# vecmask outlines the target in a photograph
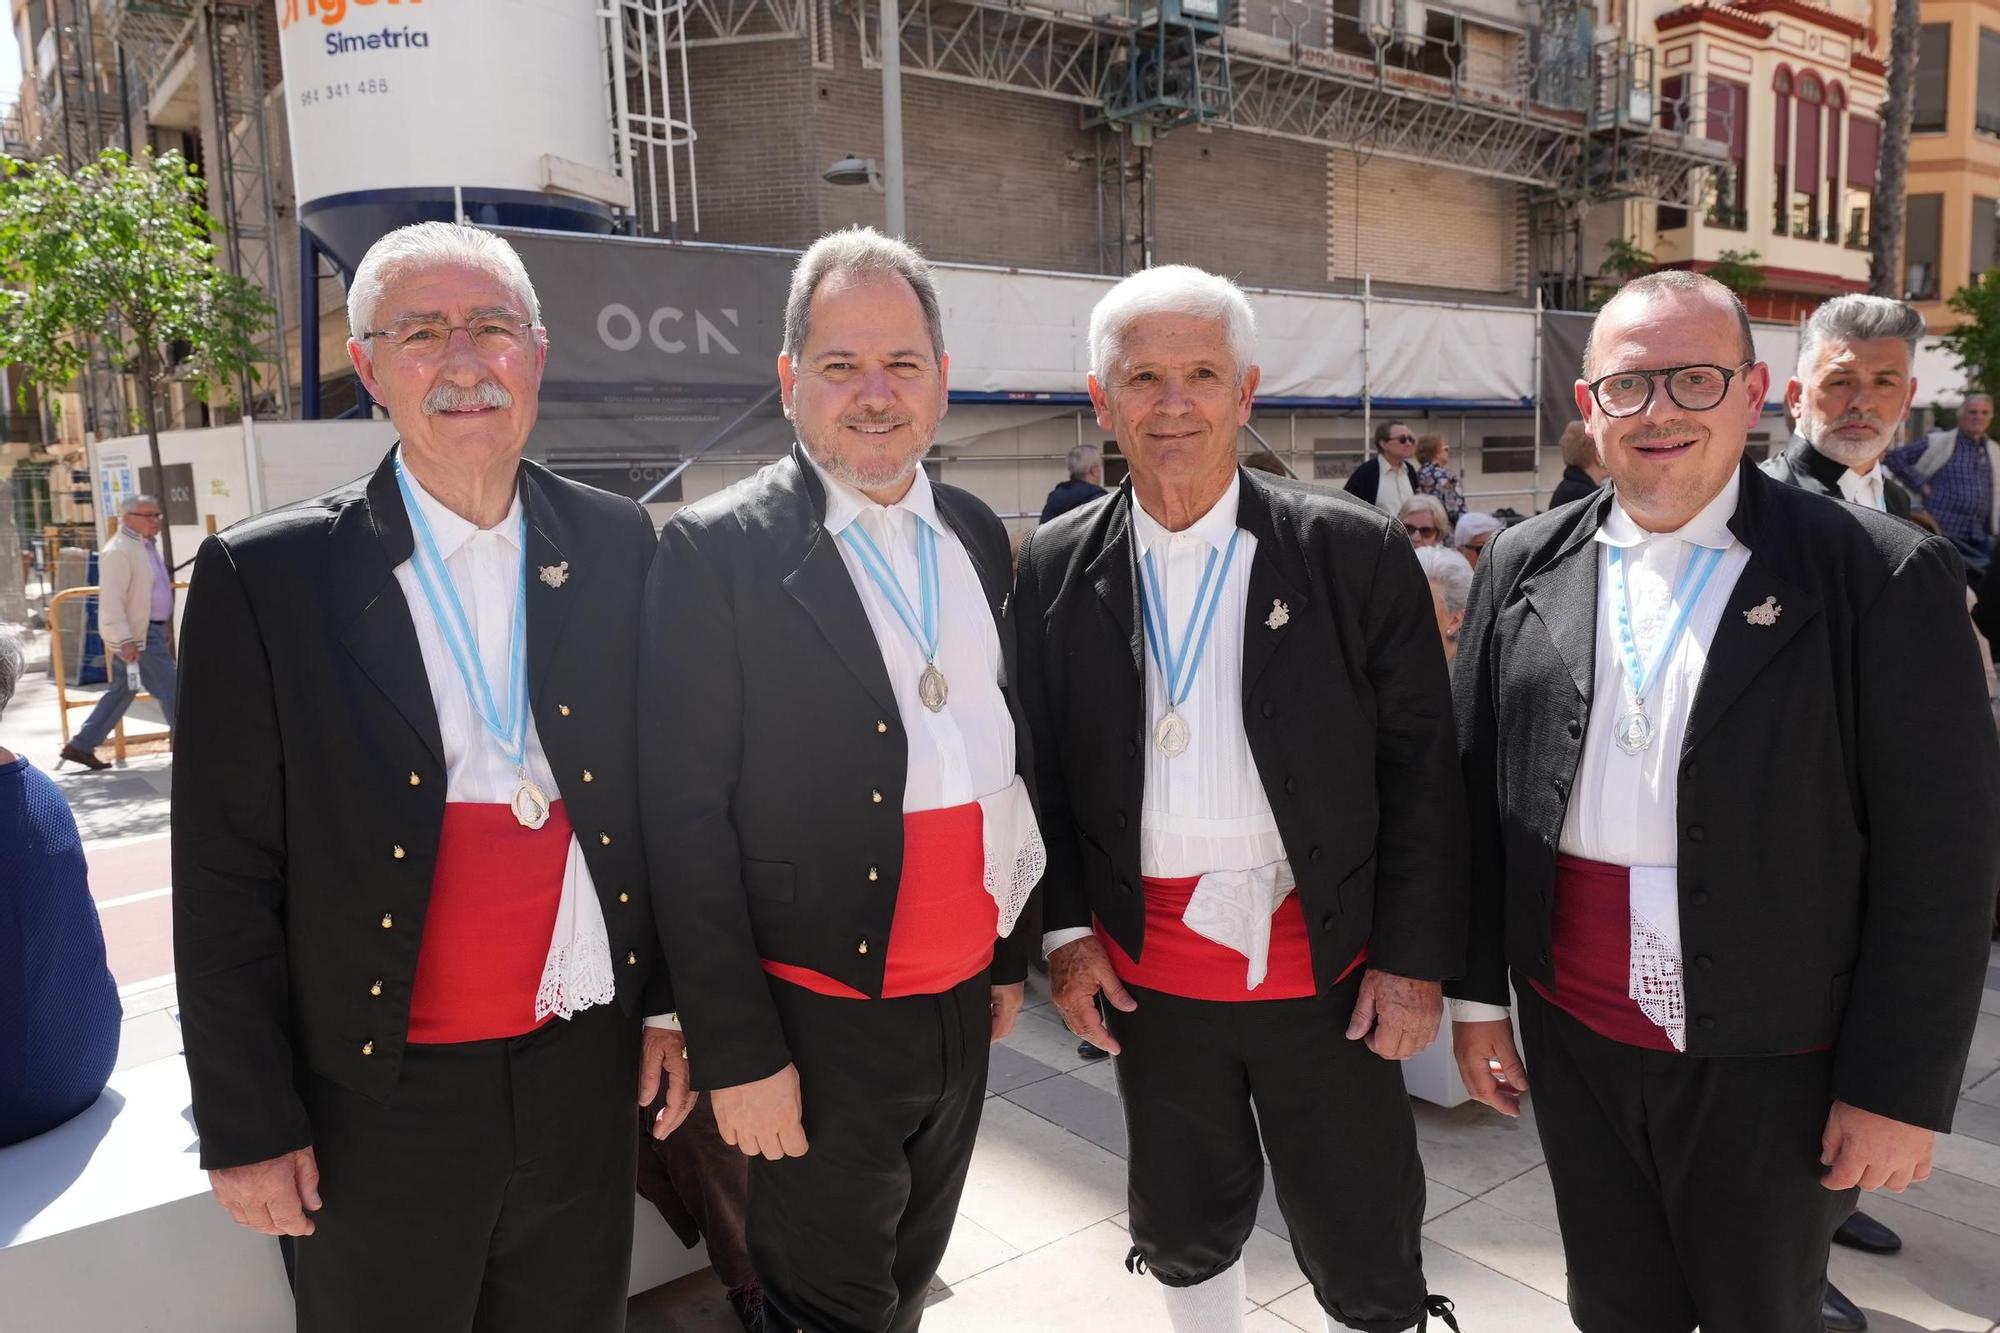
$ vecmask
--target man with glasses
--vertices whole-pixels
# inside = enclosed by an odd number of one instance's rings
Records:
[[[1739,300],[1713,279],[1671,270],[1628,283],[1597,315],[1575,396],[1614,486],[1498,534],[1479,565],[1454,672],[1471,813],[1473,902],[1467,976],[1450,985],[1459,1069],[1474,1097],[1512,1116],[1531,1083],[1567,1256],[1571,1318],[1592,1333],[1818,1333],[1829,1240],[1863,1188],[1899,1191],[1929,1175],[1935,1134],[1949,1129],[1984,984],[1986,916],[2000,871],[2000,760],[1963,604],[1961,564],[1949,543],[1891,518],[1782,485],[1742,460],[1769,383]],[[1509,1026],[1510,968],[1526,1063]]]
[[[150,495],[134,495],[122,502],[120,528],[99,553],[98,633],[106,647],[107,688],[75,737],[61,749],[60,759],[97,772],[111,767],[94,753],[139,694],[132,677],[157,701],[170,730],[175,724],[175,670],[172,652],[173,582],[158,550],[158,539],[165,520],[160,502]]]
[[[692,1106],[681,1034],[639,1019],[673,1020],[649,905],[637,805],[638,600],[656,542],[649,518],[636,504],[559,478],[521,457],[535,420],[547,344],[533,287],[514,250],[491,232],[434,221],[396,230],[368,250],[349,289],[350,358],[401,437],[371,478],[232,527],[200,548],[186,618],[180,753],[173,808],[175,953],[194,1116],[215,1197],[242,1226],[294,1238],[300,1330],[621,1330],[633,1223],[635,1114],[670,1080],[654,1133],[668,1133]]]
[[[1378,425],[1374,432],[1375,455],[1358,466],[1346,483],[1345,491],[1393,516],[1399,514],[1402,506],[1417,491],[1419,472],[1414,460],[1418,438],[1405,422],[1391,421]]]

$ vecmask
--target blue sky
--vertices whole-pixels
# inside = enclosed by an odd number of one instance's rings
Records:
[[[10,30],[0,34],[0,104],[9,104],[16,100],[16,95],[21,79],[21,58],[16,35]]]

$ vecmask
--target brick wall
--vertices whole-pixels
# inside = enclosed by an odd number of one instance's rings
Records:
[[[1321,290],[1328,286],[1323,250],[1327,224],[1326,151],[1290,141],[1220,130],[1204,132],[1183,128],[1160,139],[1155,151],[1157,257],[1160,261],[1191,263],[1257,285]]]
[[[1428,285],[1470,293],[1510,293],[1519,289],[1520,195],[1515,185],[1441,167],[1379,157],[1357,164],[1356,154],[1342,150],[1327,154],[1328,220],[1325,265],[1328,278],[1349,284],[1364,272],[1381,282]],[[1359,173],[1359,229],[1357,262],[1357,169]]]

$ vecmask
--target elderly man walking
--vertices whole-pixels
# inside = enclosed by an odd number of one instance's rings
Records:
[[[121,506],[121,526],[99,554],[98,626],[105,649],[108,686],[74,738],[63,747],[59,758],[95,772],[111,767],[94,753],[138,695],[132,677],[158,702],[170,730],[175,725],[175,667],[171,649],[174,587],[156,544],[165,518],[159,501],[148,494],[127,497]]]
[[[1768,386],[1740,300],[1713,279],[1671,270],[1631,282],[1598,312],[1575,393],[1613,486],[1497,535],[1478,569],[1454,674],[1472,828],[1472,930],[1466,978],[1453,984],[1456,1056],[1468,1090],[1508,1115],[1531,1084],[1567,1258],[1571,1319],[1592,1333],[1820,1333],[1829,1240],[1863,1188],[1899,1191],[1929,1175],[1935,1134],[1949,1129],[1984,984],[1986,917],[2000,873],[2000,760],[1966,614],[1960,563],[1950,544],[1881,513],[1780,484],[1742,458]],[[1808,406],[1809,427],[1857,420],[1853,406],[1821,423],[1830,395]],[[1508,1024],[1510,968],[1526,1066]]]
[[[610,1333],[623,1327],[633,1212],[635,1114],[667,1076],[671,1092],[655,1132],[669,1131],[690,1105],[679,1032],[640,1026],[640,1013],[672,1017],[645,887],[636,783],[637,608],[655,537],[635,503],[559,479],[521,456],[534,424],[547,344],[533,287],[514,250],[491,232],[434,221],[388,233],[364,256],[349,292],[352,362],[401,437],[372,477],[210,537],[198,555],[185,624],[180,766],[173,799],[176,974],[202,1159],[218,1199],[243,1226],[297,1238],[298,1328],[319,1333],[369,1330]]]
[[[1090,318],[1090,390],[1100,425],[1115,432],[1131,475],[1109,501],[1032,533],[1021,553],[1014,609],[1049,860],[1043,913],[1054,1003],[1073,1030],[1114,1053],[1129,1136],[1131,1266],[1158,1279],[1175,1333],[1232,1333],[1245,1327],[1244,1247],[1256,1219],[1267,1157],[1296,1254],[1332,1329],[1399,1330],[1420,1327],[1450,1304],[1427,1293],[1418,1238],[1426,1189],[1398,1064],[1430,1042],[1441,1014],[1440,981],[1462,970],[1465,931],[1463,846],[1435,833],[1460,821],[1449,690],[1430,592],[1401,526],[1379,510],[1238,467],[1236,442],[1258,388],[1252,308],[1234,283],[1190,267],[1166,266],[1128,277],[1101,300]]]
[[[825,236],[802,256],[792,276],[778,375],[798,446],[751,478],[681,510],[667,526],[646,593],[642,664],[650,695],[642,716],[643,813],[656,909],[682,1000],[696,1085],[710,1093],[719,1132],[752,1158],[747,1234],[772,1326],[823,1333],[907,1333],[916,1327],[951,1232],[982,1111],[989,1044],[1010,1030],[1021,1003],[1027,958],[1015,923],[1045,859],[1022,773],[1030,757],[1010,682],[1017,679],[1005,605],[1011,554],[1001,521],[968,492],[932,481],[921,466],[946,407],[948,364],[931,270],[911,246],[862,228]]]
[[[1957,547],[1975,584],[1992,562],[1995,538],[2000,535],[2000,445],[1989,436],[1994,410],[1992,395],[1976,392],[1963,399],[1954,429],[1933,431],[1925,439],[1891,450],[1886,465],[1915,492],[1947,538]]]

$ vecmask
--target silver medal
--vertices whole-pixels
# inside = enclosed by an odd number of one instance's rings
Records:
[[[1619,748],[1629,755],[1637,755],[1650,747],[1654,738],[1654,729],[1649,716],[1644,712],[1636,709],[1619,717],[1615,724],[1614,739]]]
[[[534,783],[523,776],[519,781],[510,802],[512,812],[519,823],[530,830],[537,830],[544,826],[550,816],[551,804],[546,794]]]
[[[948,696],[948,685],[946,679],[933,663],[927,662],[918,682],[919,701],[932,713],[940,712],[945,706]]]
[[[1156,726],[1153,737],[1155,746],[1161,753],[1170,758],[1176,757],[1187,750],[1190,740],[1190,731],[1184,719],[1175,711],[1170,710]]]

